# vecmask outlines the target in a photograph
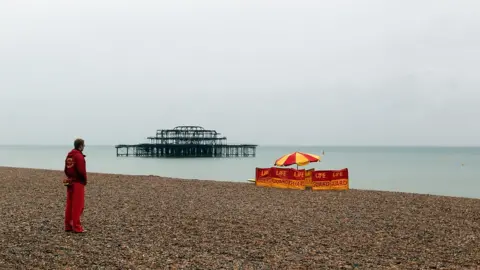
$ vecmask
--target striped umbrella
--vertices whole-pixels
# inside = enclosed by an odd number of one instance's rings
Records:
[[[288,166],[296,164],[298,168],[298,166],[303,166],[308,164],[312,162],[318,162],[321,160],[320,156],[311,154],[298,152],[294,152],[283,156],[275,161],[275,166]]]

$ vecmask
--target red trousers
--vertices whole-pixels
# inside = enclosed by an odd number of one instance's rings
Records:
[[[81,224],[80,218],[83,212],[84,208],[84,197],[85,187],[83,184],[76,182],[72,182],[67,188],[67,196],[65,212],[65,231],[83,232],[83,228]]]

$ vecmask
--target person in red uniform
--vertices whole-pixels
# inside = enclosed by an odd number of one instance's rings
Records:
[[[76,139],[74,142],[74,148],[68,154],[65,160],[65,167],[64,171],[66,176],[64,183],[67,187],[67,195],[65,213],[65,231],[72,231],[77,233],[81,233],[85,232],[81,224],[80,218],[84,209],[84,198],[85,186],[87,183],[87,179],[85,155],[83,153],[85,145],[84,140],[80,139]]]

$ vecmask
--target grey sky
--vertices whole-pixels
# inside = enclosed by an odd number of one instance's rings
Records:
[[[347,145],[479,145],[480,87],[480,1],[388,1],[384,0],[318,1],[245,1],[177,1],[32,1],[0,1],[0,144],[69,144],[77,135],[85,138],[88,144],[136,143],[153,134],[157,128],[169,128],[179,125],[199,125],[222,132],[233,142],[269,144]]]

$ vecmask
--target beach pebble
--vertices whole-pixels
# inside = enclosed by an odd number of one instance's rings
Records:
[[[0,167],[0,265],[6,269],[14,269],[20,266],[30,269],[476,269],[480,264],[480,200],[390,192],[352,190],[344,191],[303,191],[261,188],[249,183],[190,180],[145,176],[90,174],[86,191],[85,211],[82,220],[88,234],[80,235],[63,232],[65,189],[61,182],[63,175],[61,171],[7,168]]]

